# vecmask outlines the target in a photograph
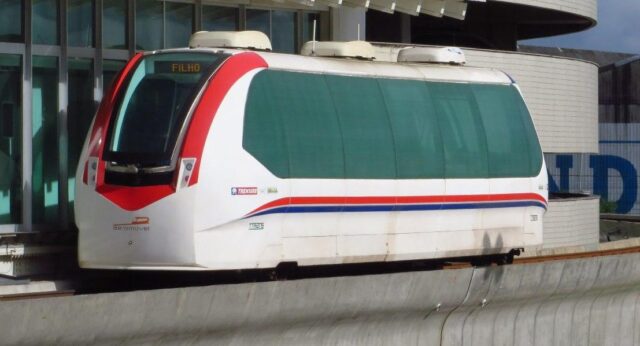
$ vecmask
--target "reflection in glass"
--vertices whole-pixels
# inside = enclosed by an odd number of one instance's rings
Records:
[[[0,42],[23,42],[22,33],[22,0],[0,0]]]
[[[270,24],[270,13],[268,10],[246,9],[246,24],[247,30],[255,30],[260,31],[266,34],[271,39]]]
[[[72,214],[75,189],[75,175],[79,157],[81,150],[95,111],[95,104],[93,98],[93,90],[92,59],[76,59],[72,58],[68,60],[68,88],[69,92],[68,97],[68,146],[69,151],[68,156],[68,164],[69,180],[68,185],[69,191],[70,213]],[[74,219],[71,214],[69,219]]]
[[[161,49],[163,45],[163,2],[155,0],[136,0],[136,50],[150,50]]]
[[[194,9],[192,4],[165,2],[165,48],[186,47],[193,30],[193,13]]]
[[[120,71],[126,64],[126,61],[114,60],[103,60],[103,89],[105,93],[109,90],[114,79]]]
[[[58,0],[32,0],[32,40],[34,44],[39,44],[58,45],[58,40],[57,30],[58,24]]]
[[[93,47],[93,0],[68,0],[68,21],[67,25],[68,31],[68,42],[69,46],[84,47]]]
[[[0,224],[16,224],[21,222],[21,120],[21,71],[21,57],[17,55],[0,54]]]
[[[271,39],[273,48],[274,51],[290,53],[295,53],[295,12],[280,10],[271,10],[272,30],[272,35]]]
[[[103,0],[103,39],[103,48],[116,49],[126,49],[127,47],[126,40],[127,0]]]
[[[33,206],[33,220],[34,224],[56,223],[58,210],[58,153],[57,112],[58,106],[57,102],[58,94],[58,62],[57,57],[45,57],[33,56],[32,118],[33,134],[32,140],[33,150],[33,172],[32,176]]]
[[[202,29],[208,31],[234,31],[238,29],[238,8],[203,5],[202,10]]]

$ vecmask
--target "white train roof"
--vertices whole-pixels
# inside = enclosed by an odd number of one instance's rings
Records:
[[[513,83],[510,77],[503,72],[496,69],[465,66],[457,66],[423,63],[387,62],[368,61],[352,59],[303,56],[299,55],[267,52],[253,51],[264,59],[270,68],[283,70],[316,73],[325,73],[354,76],[422,80],[458,82],[502,84],[509,84]],[[197,48],[193,49],[171,49],[171,51],[200,51],[221,52],[229,54],[236,54],[248,51],[246,50],[211,48]]]

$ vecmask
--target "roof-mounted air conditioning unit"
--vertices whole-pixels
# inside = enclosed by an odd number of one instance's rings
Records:
[[[320,42],[318,41],[309,41],[304,44],[301,50],[301,55],[308,56],[334,57],[345,58],[350,58],[366,60],[373,60],[375,56],[374,48],[371,44],[365,41],[351,41],[347,42],[327,41]]]
[[[399,62],[431,63],[441,64],[462,65],[466,64],[466,59],[464,53],[460,48],[454,47],[412,47],[400,50],[397,60]]]
[[[271,43],[268,37],[263,33],[259,31],[201,31],[193,34],[192,35],[189,41],[189,47],[192,48],[204,47],[209,48],[234,48],[256,50],[271,51],[272,49]]]

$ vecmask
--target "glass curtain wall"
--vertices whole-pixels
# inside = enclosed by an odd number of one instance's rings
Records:
[[[16,224],[21,222],[21,156],[21,88],[22,76],[21,55],[0,54],[0,224]]]
[[[78,47],[93,47],[93,21],[94,7],[93,0],[68,0],[67,20],[68,36],[68,45]]]
[[[102,19],[102,32],[103,48],[112,49],[127,49],[127,37],[126,33],[127,27],[126,23],[127,13],[127,0],[103,0]]]
[[[320,41],[321,34],[320,29],[320,14],[313,12],[306,12],[302,14],[302,38],[303,42],[302,43],[313,40],[313,26],[315,20],[316,29],[316,33],[315,40]]]
[[[136,3],[136,49],[141,50],[153,50],[165,48],[185,47],[193,30],[194,4],[175,2],[166,2],[154,0],[138,0]]]
[[[112,83],[114,79],[120,71],[126,64],[126,61],[112,60],[103,60],[103,89],[105,92],[110,89]]]
[[[75,176],[80,151],[96,108],[95,95],[105,94],[133,50],[150,50],[186,46],[194,29],[228,31],[251,29],[263,31],[270,37],[275,51],[294,52],[300,43],[297,38],[311,39],[312,19],[319,17],[317,13],[278,9],[246,9],[230,3],[219,5],[214,1],[160,0],[0,0],[0,99],[0,225],[21,225],[35,224],[37,229],[44,225],[58,225],[65,214],[72,224]],[[31,108],[32,149],[26,157],[22,144],[22,121],[24,102]],[[66,159],[60,154],[59,123],[61,111],[67,114],[68,147]],[[31,184],[32,200],[25,215],[32,215],[32,220],[22,220],[23,197],[22,179]],[[59,160],[64,160],[68,170],[68,201],[60,199],[61,173]],[[31,90],[23,95],[22,88],[25,71],[31,71]],[[23,157],[32,160],[32,172],[22,173]],[[25,45],[25,25],[30,26],[32,47]],[[97,43],[96,34],[101,34],[103,50],[93,49]],[[68,93],[62,100],[58,91],[67,89]],[[60,76],[67,76],[67,85],[61,85]],[[101,15],[101,26],[96,26],[96,15]],[[65,36],[68,47],[58,46]],[[30,59],[25,59],[24,52],[34,52]],[[97,85],[95,77],[102,76],[102,85]],[[29,22],[25,21],[28,9],[32,11]],[[194,22],[198,11],[201,19],[200,23]],[[134,21],[127,16],[135,12]]]
[[[95,103],[93,99],[93,90],[94,84],[92,68],[93,64],[93,59],[76,59],[72,58],[68,60],[68,116],[68,162],[69,214],[71,220],[73,213],[73,203],[75,194],[75,174],[81,150],[95,111]]]
[[[22,0],[0,0],[0,42],[23,42],[22,25]]]
[[[58,44],[58,18],[59,0],[32,0],[32,40],[33,44],[56,45]]]
[[[247,30],[255,30],[263,32],[270,38],[272,45],[274,51],[289,53],[294,53],[296,50],[296,32],[295,28],[296,18],[296,12],[284,10],[274,10],[246,9],[246,22]]]
[[[33,224],[55,224],[58,220],[58,188],[59,184],[58,165],[58,133],[57,129],[58,97],[58,57],[49,57],[33,56],[32,121],[33,135],[32,139],[33,157],[32,187],[33,219]]]
[[[239,19],[238,8],[207,5],[202,5],[202,30],[209,31],[233,31],[238,30]]]

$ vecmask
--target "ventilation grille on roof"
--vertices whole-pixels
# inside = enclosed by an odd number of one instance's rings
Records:
[[[272,50],[270,39],[263,33],[258,31],[240,31],[236,32],[232,31],[201,31],[193,34],[189,41],[189,47],[192,48],[204,47],[211,48],[234,48],[269,51]]]
[[[369,43],[365,41],[352,41],[346,42],[328,41],[326,42],[310,41],[304,44],[301,50],[301,55],[310,56],[335,57],[360,59],[367,60],[373,60],[375,55],[373,46]]]
[[[413,47],[400,50],[397,60],[399,62],[440,63],[441,64],[464,65],[466,62],[465,56],[463,51],[456,47]]]

